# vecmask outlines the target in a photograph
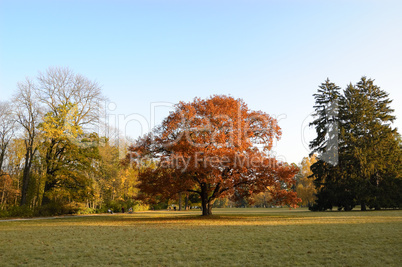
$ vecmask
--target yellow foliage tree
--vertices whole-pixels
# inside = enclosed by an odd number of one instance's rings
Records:
[[[296,176],[296,182],[297,180],[296,188],[297,196],[302,199],[302,201],[301,205],[304,206],[308,206],[313,204],[315,200],[315,196],[316,190],[312,178],[308,178],[312,173],[311,169],[310,168],[317,160],[315,155],[310,156],[312,157],[304,157],[299,167],[299,172]]]

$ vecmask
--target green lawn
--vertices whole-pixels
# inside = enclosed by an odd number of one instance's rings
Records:
[[[402,211],[330,212],[315,213],[300,209],[214,209],[214,216],[207,218],[199,217],[200,211],[178,212],[140,212],[133,214],[113,214],[79,217],[72,217],[44,220],[14,221],[0,221],[0,266],[26,265],[31,266],[97,266],[101,265],[126,266],[310,266],[324,265],[335,266],[402,266]]]

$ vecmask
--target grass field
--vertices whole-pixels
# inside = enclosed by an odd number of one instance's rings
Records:
[[[0,266],[15,266],[19,265],[40,266],[174,266],[314,266],[322,265],[331,266],[402,266],[402,211],[330,212],[313,213],[302,209],[214,209],[214,216],[207,218],[199,217],[200,211],[176,212],[161,211],[153,212],[140,212],[133,214],[113,214],[40,220],[14,221],[0,221]]]

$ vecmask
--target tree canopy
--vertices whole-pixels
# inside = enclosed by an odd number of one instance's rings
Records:
[[[237,196],[245,196],[269,190],[276,201],[294,206],[300,201],[291,188],[294,183],[294,177],[298,170],[297,166],[277,161],[270,153],[274,140],[280,138],[281,130],[276,120],[264,112],[250,110],[243,100],[223,95],[216,95],[206,99],[195,98],[192,102],[181,102],[176,105],[174,110],[152,133],[140,138],[130,147],[127,161],[133,162],[139,169],[139,189],[152,198],[156,196],[171,197],[180,192],[190,192],[197,193],[201,198],[203,211],[203,215],[212,215],[212,205],[215,199],[226,195]]]

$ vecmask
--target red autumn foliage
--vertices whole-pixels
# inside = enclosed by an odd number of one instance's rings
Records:
[[[210,215],[213,203],[216,198],[228,195],[245,196],[265,191],[269,188],[276,202],[295,206],[300,200],[290,188],[295,182],[294,177],[298,170],[296,166],[280,162],[270,155],[274,140],[280,138],[281,130],[275,119],[263,112],[250,110],[242,99],[235,99],[229,96],[217,95],[207,99],[196,98],[191,102],[187,103],[181,102],[175,106],[175,111],[171,113],[154,132],[140,138],[130,147],[127,159],[139,167],[139,189],[150,197],[161,196],[170,197],[179,192],[194,192],[199,194],[202,201],[203,215]]]
[[[20,192],[12,179],[8,174],[3,172],[0,169],[0,207],[4,207],[10,204],[13,204],[18,196]]]

